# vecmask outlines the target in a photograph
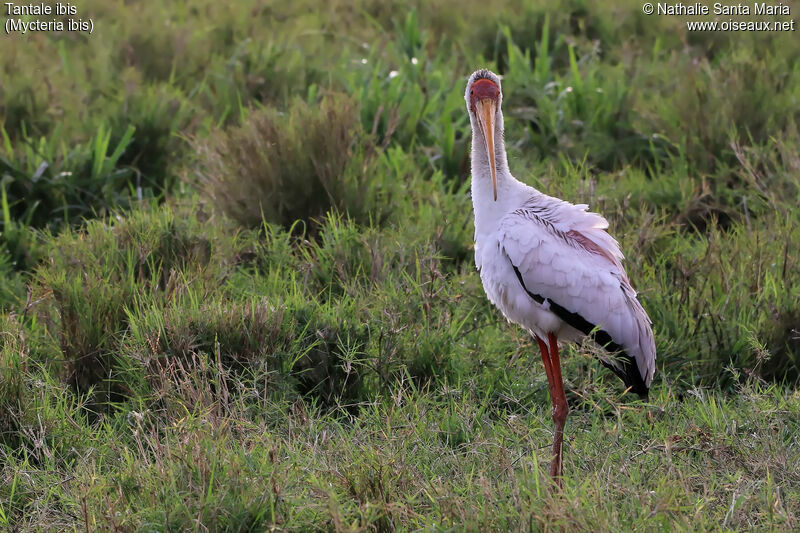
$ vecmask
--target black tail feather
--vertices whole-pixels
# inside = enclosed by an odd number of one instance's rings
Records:
[[[567,324],[591,338],[606,350],[612,354],[617,365],[601,359],[602,364],[610,369],[622,379],[626,387],[644,399],[648,398],[649,390],[642,377],[635,358],[626,353],[622,346],[615,342],[607,331],[599,328],[577,313],[571,312],[549,298],[533,293],[527,289],[521,274],[517,267],[511,262],[514,271],[522,287],[533,300],[540,304],[547,302],[549,306],[549,310]]]
[[[617,376],[621,378],[627,388],[638,395],[644,400],[647,400],[649,396],[649,390],[642,377],[635,359],[626,353],[622,352],[614,355],[614,359],[618,366],[601,359],[602,364],[614,372]]]

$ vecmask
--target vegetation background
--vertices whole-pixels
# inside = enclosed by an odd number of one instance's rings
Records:
[[[93,19],[94,32],[0,35],[0,325],[0,528],[8,530],[498,530],[797,529],[800,525],[800,275],[800,41],[796,33],[686,32],[686,17],[644,16],[639,1],[443,1],[437,2],[208,0],[159,2],[78,1],[78,18]],[[485,66],[503,74],[510,164],[515,175],[549,194],[589,205],[606,216],[627,257],[628,271],[653,322],[659,355],[650,402],[635,401],[593,358],[590,345],[567,348],[565,372],[572,415],[567,426],[565,491],[549,491],[550,402],[535,343],[488,304],[473,266],[468,154],[470,133],[462,93],[468,73]]]

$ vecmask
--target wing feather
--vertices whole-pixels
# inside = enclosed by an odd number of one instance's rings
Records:
[[[526,291],[540,296],[606,332],[612,341],[633,359],[646,391],[653,377],[656,352],[649,318],[639,302],[621,263],[623,256],[616,240],[605,231],[609,224],[602,216],[587,211],[588,206],[582,204],[578,206],[538,193],[519,208],[502,219],[500,223],[499,244],[517,271]],[[611,360],[604,362],[622,376],[622,369],[617,362]]]

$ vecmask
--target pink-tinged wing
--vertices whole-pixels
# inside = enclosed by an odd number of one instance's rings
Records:
[[[501,248],[519,274],[521,284],[529,294],[540,296],[575,315],[574,320],[583,320],[603,331],[635,361],[645,385],[649,386],[654,373],[656,350],[649,317],[641,306],[621,264],[622,254],[617,243],[605,230],[608,225],[603,217],[585,211],[586,206],[577,206],[538,194],[521,207],[503,218],[500,225],[499,239]],[[606,364],[615,365],[614,360],[608,360]]]

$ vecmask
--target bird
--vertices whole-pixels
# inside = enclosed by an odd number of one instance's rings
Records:
[[[465,99],[472,130],[471,159],[471,192],[474,214],[475,261],[487,298],[508,320],[527,330],[537,341],[546,373],[551,400],[554,431],[550,474],[557,488],[563,488],[563,435],[569,409],[565,393],[558,346],[558,340],[579,342],[588,337],[602,347],[601,363],[620,377],[628,390],[646,399],[655,371],[656,350],[651,320],[641,304],[622,265],[623,256],[618,243],[607,231],[609,224],[602,215],[589,211],[586,204],[574,204],[545,194],[515,178],[510,172],[505,148],[501,82],[500,77],[485,68],[471,74],[466,87]]]

